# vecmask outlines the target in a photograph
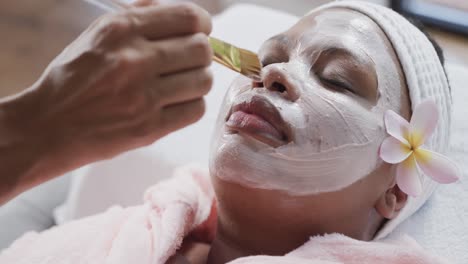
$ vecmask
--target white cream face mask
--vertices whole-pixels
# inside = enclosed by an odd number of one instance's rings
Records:
[[[257,87],[248,79],[240,77],[234,81],[226,95],[219,115],[211,148],[210,169],[212,176],[248,187],[283,191],[293,195],[307,195],[340,190],[367,176],[379,166],[378,149],[386,135],[383,123],[383,114],[388,108],[400,112],[403,86],[399,72],[399,66],[392,57],[384,36],[372,20],[356,12],[343,9],[329,9],[310,15],[281,36],[266,42],[260,52],[260,57],[264,59],[263,80],[263,86]]]

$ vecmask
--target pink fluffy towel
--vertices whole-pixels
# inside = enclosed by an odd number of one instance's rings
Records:
[[[187,167],[178,170],[172,178],[148,189],[144,197],[144,204],[128,208],[114,207],[101,214],[72,222],[40,233],[29,232],[0,254],[0,264],[46,264],[65,263],[70,264],[87,263],[126,264],[130,263],[149,264],[164,263],[175,254],[187,234],[207,243],[213,240],[216,228],[216,214],[213,190],[206,171],[193,167]],[[231,264],[252,263],[366,263],[382,263],[435,264],[445,262],[427,253],[413,240],[408,237],[403,237],[397,241],[380,241],[366,242],[355,240],[340,234],[332,234],[327,236],[313,237],[301,247],[283,256],[254,256],[236,259]]]

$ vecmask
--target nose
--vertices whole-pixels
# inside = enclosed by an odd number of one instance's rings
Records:
[[[276,64],[274,65],[268,65],[263,69],[262,80],[263,83],[260,82],[255,85],[255,87],[264,87],[268,90],[272,92],[280,93],[284,97],[289,100],[295,102],[299,97],[299,93],[298,88],[291,79],[288,75],[285,69],[281,65],[283,64]]]

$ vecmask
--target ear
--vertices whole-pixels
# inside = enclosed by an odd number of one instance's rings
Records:
[[[375,205],[376,211],[383,217],[387,219],[392,219],[396,217],[401,209],[403,208],[406,203],[408,196],[398,187],[399,186],[395,184],[388,189],[380,196]]]

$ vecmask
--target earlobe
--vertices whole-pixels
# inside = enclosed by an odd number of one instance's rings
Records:
[[[384,193],[381,196],[377,201],[375,205],[376,211],[383,217],[387,219],[392,219],[396,217],[401,209],[403,208],[406,203],[407,199],[407,195],[401,191],[399,187],[395,184],[394,186],[390,188]]]

